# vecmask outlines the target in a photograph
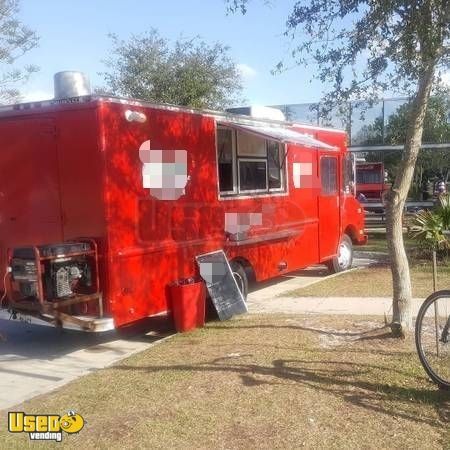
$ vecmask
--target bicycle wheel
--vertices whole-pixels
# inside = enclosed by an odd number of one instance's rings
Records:
[[[420,360],[425,370],[431,379],[441,388],[446,390],[450,389],[450,290],[436,291],[426,299],[419,310],[416,321],[415,331],[415,336],[416,346]]]

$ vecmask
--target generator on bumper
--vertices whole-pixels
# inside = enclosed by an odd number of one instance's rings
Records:
[[[96,316],[101,317],[103,313],[101,295],[99,291],[97,245],[92,239],[87,241],[72,242],[35,246],[14,248],[9,250],[10,280],[9,300],[12,311],[26,311],[35,315],[42,319],[53,322],[58,325],[62,325],[67,322],[84,327],[88,323],[73,316],[72,314]],[[91,305],[93,301],[97,301],[97,305]]]

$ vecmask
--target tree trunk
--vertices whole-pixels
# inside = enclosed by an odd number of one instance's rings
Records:
[[[393,315],[391,328],[395,335],[404,337],[407,331],[412,329],[412,292],[409,265],[404,246],[403,235],[403,226],[402,222],[406,199],[410,188],[416,162],[422,139],[424,119],[433,81],[436,61],[431,61],[423,72],[419,82],[417,93],[413,101],[402,159],[393,184],[386,196],[386,221],[387,241],[391,262],[391,269],[393,284]]]

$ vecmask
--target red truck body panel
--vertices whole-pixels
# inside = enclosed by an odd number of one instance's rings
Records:
[[[100,275],[105,314],[111,314],[117,327],[150,316],[170,311],[168,285],[178,279],[193,276],[197,271],[194,256],[223,248],[230,260],[237,259],[252,267],[256,280],[262,280],[335,257],[342,233],[347,232],[355,243],[364,243],[364,218],[360,205],[353,196],[343,193],[342,160],[347,151],[345,132],[298,125],[285,125],[333,146],[336,150],[322,150],[286,143],[286,191],[276,194],[224,197],[219,196],[216,141],[216,124],[232,116],[153,105],[130,101],[97,97],[74,104],[53,104],[0,111],[0,133],[3,145],[0,151],[0,272],[5,274],[7,263],[7,249],[17,246],[46,244],[84,237],[94,238],[99,245],[100,259]],[[186,149],[189,179],[184,194],[178,200],[160,200],[150,195],[142,181],[142,162],[139,157],[139,147],[149,139],[152,149],[173,150]],[[250,227],[246,241],[231,241],[225,232],[225,214],[258,214],[262,221]],[[322,158],[336,159],[339,191],[332,195],[323,195],[320,182]],[[294,163],[308,163],[312,169],[302,182],[302,187],[294,186],[292,168]],[[145,123],[127,120],[124,113],[131,109],[146,116]]]

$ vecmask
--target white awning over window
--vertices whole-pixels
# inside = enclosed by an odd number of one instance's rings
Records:
[[[262,138],[275,140],[284,143],[288,143],[307,147],[324,149],[325,150],[337,150],[337,148],[316,139],[306,134],[295,131],[290,129],[278,127],[261,126],[245,125],[233,123],[226,123],[222,122],[220,124],[250,133],[262,137]]]

